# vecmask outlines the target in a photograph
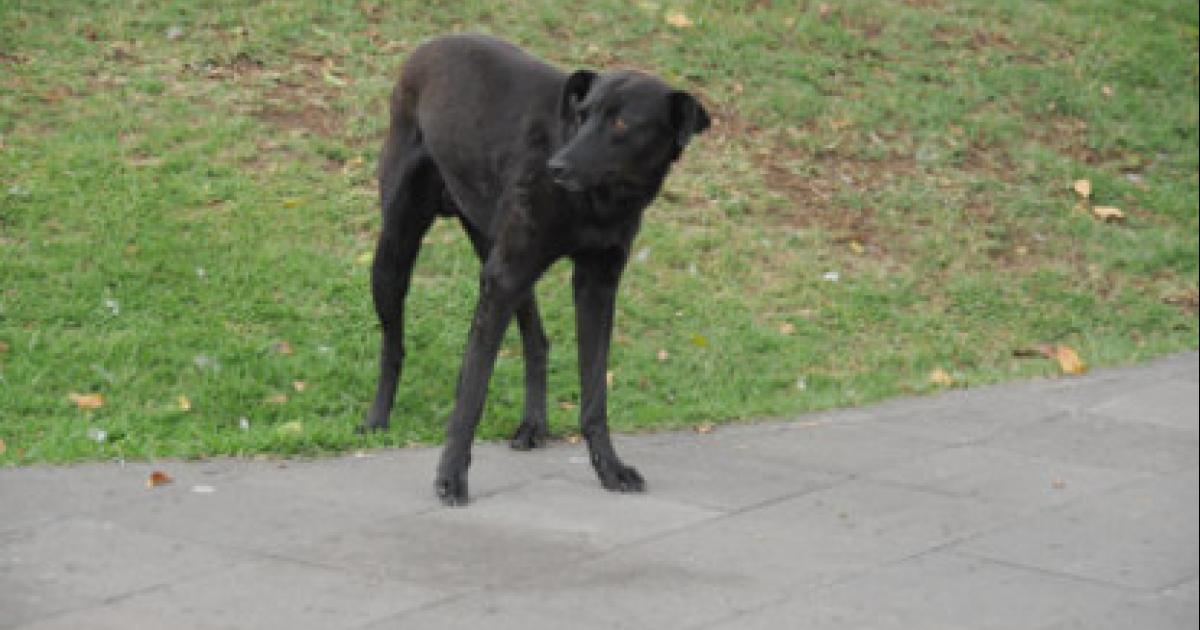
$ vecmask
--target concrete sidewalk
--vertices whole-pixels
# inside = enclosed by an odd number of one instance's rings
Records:
[[[437,450],[414,449],[312,461],[220,461],[0,469],[0,627],[29,629],[284,628],[758,629],[1197,628],[1198,506],[1198,357],[1193,352],[1125,370],[971,390],[762,424],[718,428],[710,434],[676,433],[619,438],[618,449],[648,478],[649,492],[636,497],[600,491],[582,445],[557,444],[537,453],[515,453],[500,445],[478,445],[472,470],[472,504],[466,509],[441,508],[431,489]],[[166,470],[176,483],[150,490],[143,483],[152,469]]]

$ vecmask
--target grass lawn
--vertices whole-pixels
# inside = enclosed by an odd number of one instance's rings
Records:
[[[426,36],[477,29],[512,39],[565,68],[632,66],[649,69],[702,96],[717,124],[692,145],[648,215],[622,288],[611,363],[611,423],[624,432],[786,414],[1060,372],[1055,361],[1024,355],[1039,344],[1067,344],[1092,367],[1123,364],[1198,347],[1197,308],[1197,5],[1191,0],[657,1],[424,2],[0,0],[0,464],[175,456],[317,453],[441,440],[476,292],[478,264],[455,223],[441,222],[427,236],[409,298],[408,358],[390,432],[364,437],[353,434],[373,393],[378,335],[368,288],[370,254],[379,225],[373,175],[390,89],[402,58]],[[537,288],[551,341],[550,424],[559,436],[575,431],[578,393],[569,268],[554,267]],[[479,435],[497,439],[516,427],[522,400],[520,343],[513,327],[501,353]],[[1097,219],[1093,206],[1119,208],[1124,220]],[[1091,184],[1086,201],[1072,187],[1082,178]]]

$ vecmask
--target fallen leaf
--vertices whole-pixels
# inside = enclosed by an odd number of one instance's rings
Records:
[[[304,200],[303,198],[294,197],[282,200],[282,207],[290,209],[295,208],[303,204]]]
[[[831,14],[832,8],[829,4],[825,3],[820,3],[818,7],[818,13],[820,18],[825,19]]]
[[[570,401],[559,401],[558,404],[559,408],[565,410],[573,410],[578,406],[574,402]]]
[[[1193,313],[1200,307],[1200,291],[1196,288],[1188,288],[1174,291],[1167,295],[1162,300],[1164,303],[1179,307]]]
[[[295,352],[289,342],[285,340],[281,340],[273,345],[272,348],[276,353],[290,356]]]
[[[372,264],[374,257],[374,250],[369,250],[362,253],[356,257],[355,262],[361,265],[368,265]]]
[[[192,407],[191,403],[189,399],[186,395],[180,395],[177,402],[180,410],[185,412],[190,411]]]
[[[664,18],[669,25],[678,28],[689,28],[693,26],[692,20],[686,16],[682,11],[674,11],[673,12],[667,13]]]
[[[344,79],[340,78],[328,71],[324,71],[323,77],[327,84],[336,87],[344,87],[348,84]]]
[[[1091,213],[1097,218],[1107,222],[1120,222],[1125,220],[1126,216],[1119,208],[1108,206],[1094,206]]]
[[[283,393],[276,393],[267,397],[264,401],[270,404],[284,404],[288,402],[288,398],[287,394]]]
[[[10,348],[10,346],[6,341],[0,340],[0,354],[4,354],[8,352]]]
[[[278,433],[290,435],[300,435],[303,431],[303,424],[299,421],[289,421],[280,425],[275,429]]]
[[[342,171],[345,174],[361,167],[364,163],[364,158],[360,155],[347,160],[343,166]]]
[[[935,385],[947,387],[955,385],[955,379],[947,372],[941,368],[937,368],[931,371],[928,378],[929,382]]]
[[[1114,88],[1110,85],[1103,85],[1101,89],[1103,96],[1108,97],[1112,97],[1115,92]]]
[[[606,373],[606,387],[610,389],[613,387],[614,381],[615,376],[613,370],[607,370]]]
[[[1068,346],[1062,345],[1056,345],[1053,358],[1057,360],[1061,369],[1064,374],[1073,375],[1079,375],[1085,373],[1088,368],[1087,364],[1079,357],[1075,350]]]
[[[152,488],[172,483],[173,479],[163,471],[155,470],[150,474],[145,483],[146,488]]]
[[[582,440],[582,436],[578,434],[570,434],[566,436],[566,441],[571,444],[579,444]]]
[[[660,349],[657,353],[657,360],[661,362],[665,362],[669,359],[669,355],[668,351],[664,349]]]
[[[6,452],[7,448],[5,441],[1,438],[0,439],[0,455],[2,455]]]
[[[1057,344],[1039,344],[1033,347],[1014,350],[1013,355],[1019,357],[1031,357],[1040,356],[1057,361],[1063,373],[1073,375],[1081,374],[1087,371],[1088,367],[1086,363],[1082,361],[1074,349],[1068,346]]]
[[[708,345],[708,341],[706,337],[701,334],[697,333],[692,335],[691,340],[692,344],[698,347],[705,347]]]
[[[706,422],[697,425],[693,428],[695,432],[701,434],[708,434],[712,433],[714,429],[714,424]]]
[[[865,251],[865,247],[857,240],[850,240],[848,245],[852,252],[859,255],[863,254]]]
[[[786,335],[790,335],[794,334],[795,330],[795,326],[790,322],[784,322],[779,325],[778,330],[780,334]]]
[[[1079,197],[1083,199],[1088,199],[1091,195],[1091,182],[1087,179],[1079,179],[1074,181],[1073,188]]]
[[[93,410],[101,408],[104,404],[104,398],[102,394],[94,393],[82,394],[71,392],[68,396],[71,401],[75,403],[78,409],[83,410]]]
[[[1056,478],[1051,481],[1051,487],[1056,490],[1060,490],[1066,488],[1066,482],[1060,478]]]
[[[292,382],[293,389],[297,392],[302,392],[306,390],[307,385],[306,381],[298,380]]]

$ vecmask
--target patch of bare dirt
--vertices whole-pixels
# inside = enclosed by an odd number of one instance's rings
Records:
[[[293,64],[291,69],[277,78],[274,85],[263,94],[259,105],[252,113],[258,118],[285,131],[311,134],[323,137],[334,137],[340,135],[343,129],[343,117],[334,108],[338,88],[345,85],[345,80],[338,76],[336,59],[330,57],[298,53],[292,56]]]

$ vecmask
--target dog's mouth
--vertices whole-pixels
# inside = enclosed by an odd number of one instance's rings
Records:
[[[582,192],[585,188],[584,184],[579,180],[570,176],[558,176],[553,178],[555,184],[570,192]]]

